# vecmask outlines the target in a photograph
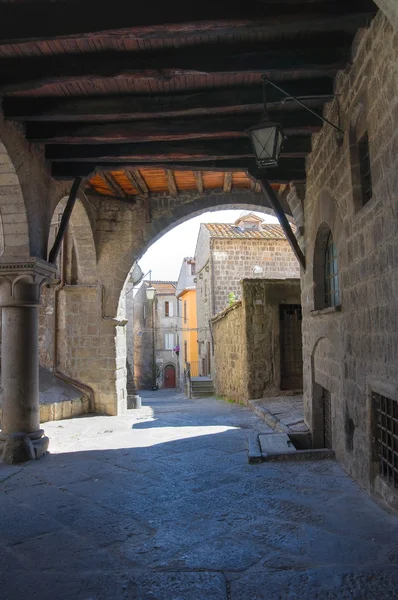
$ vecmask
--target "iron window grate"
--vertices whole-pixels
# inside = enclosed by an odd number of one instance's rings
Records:
[[[376,434],[377,454],[379,462],[380,474],[386,481],[396,488],[398,487],[398,403],[392,399],[373,392],[373,403],[376,413]]]

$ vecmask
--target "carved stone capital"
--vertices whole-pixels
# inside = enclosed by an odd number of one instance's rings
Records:
[[[56,267],[52,264],[38,258],[33,257],[23,261],[3,262],[0,259],[0,307],[15,306],[39,306],[40,302],[41,287],[43,283],[52,279],[56,276]]]

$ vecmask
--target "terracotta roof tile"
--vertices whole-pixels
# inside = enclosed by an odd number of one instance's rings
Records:
[[[209,232],[211,237],[224,238],[260,239],[287,239],[282,228],[279,224],[261,224],[259,230],[246,230],[233,224],[213,223],[206,223],[204,225]],[[294,225],[292,227],[293,231],[295,231]]]
[[[177,287],[177,282],[163,281],[152,281],[151,284],[156,290],[157,295],[175,295],[176,285]],[[149,281],[145,282],[149,284]]]

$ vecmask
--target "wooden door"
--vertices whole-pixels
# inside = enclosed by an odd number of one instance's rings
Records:
[[[302,314],[300,305],[280,305],[280,347],[281,369],[281,382],[280,386],[282,390],[297,390],[302,389],[303,384],[302,363],[302,335],[301,326]]]
[[[175,388],[176,386],[176,376],[175,367],[172,365],[168,365],[165,367],[164,374],[164,387],[167,388]]]

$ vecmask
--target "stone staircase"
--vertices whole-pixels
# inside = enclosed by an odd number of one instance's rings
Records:
[[[209,377],[192,377],[191,380],[191,398],[200,398],[205,397],[214,396],[214,389],[213,380]]]

